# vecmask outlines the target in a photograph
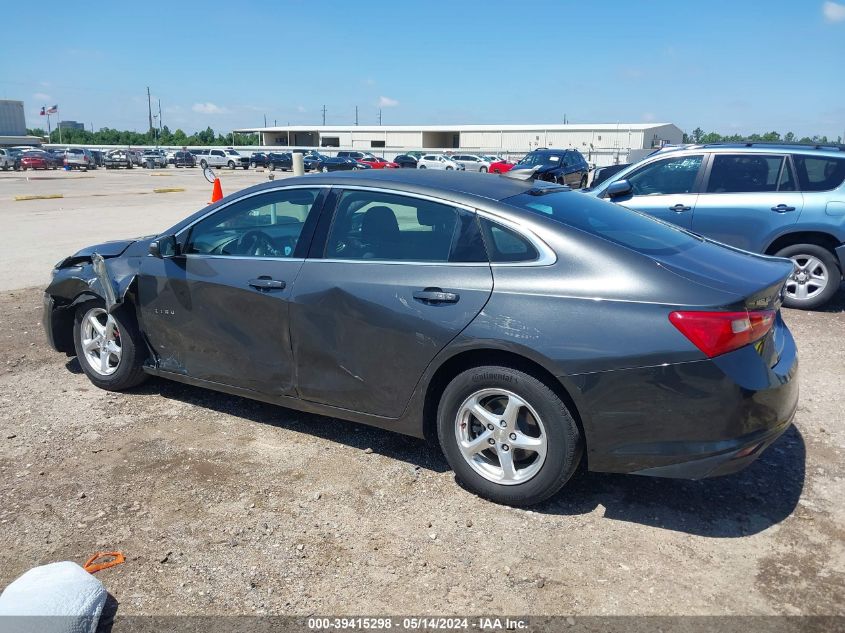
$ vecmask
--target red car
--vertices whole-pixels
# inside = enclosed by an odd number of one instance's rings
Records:
[[[20,165],[22,170],[33,169],[56,169],[56,163],[52,158],[43,153],[35,152],[26,152],[21,156]]]
[[[399,168],[400,166],[396,163],[374,156],[365,156],[362,158],[358,159],[358,162],[366,163],[372,168],[376,169],[391,168]]]
[[[490,164],[489,171],[491,173],[496,173],[501,174],[509,171],[513,168],[514,164],[508,161],[500,160],[501,161],[494,162]]]

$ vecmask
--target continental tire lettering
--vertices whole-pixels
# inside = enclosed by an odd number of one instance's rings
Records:
[[[483,374],[474,374],[471,379],[473,382],[490,381],[500,381],[517,384],[518,380],[513,376],[505,374],[497,374],[485,373]]]

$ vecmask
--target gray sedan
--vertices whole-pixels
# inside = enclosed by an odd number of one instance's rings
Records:
[[[779,312],[783,286],[792,269],[790,261],[730,249],[646,216],[553,184],[496,176],[427,170],[373,170],[313,175],[266,183],[237,192],[195,213],[158,236],[96,245],[71,255],[57,265],[45,294],[44,321],[47,337],[56,350],[76,357],[90,381],[106,390],[130,389],[151,375],[416,436],[436,438],[463,485],[489,499],[515,505],[536,504],[561,489],[583,459],[590,470],[694,478],[730,473],[748,465],[789,426],[798,402],[796,345]]]

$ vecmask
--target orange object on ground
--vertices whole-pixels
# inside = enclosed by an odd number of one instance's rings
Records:
[[[209,204],[212,204],[222,199],[223,197],[222,189],[221,184],[219,178],[215,178],[213,185],[213,189],[212,196],[211,200]]]
[[[125,559],[124,555],[120,552],[114,551],[116,552],[98,552],[88,559],[83,566],[84,570],[92,574],[98,571],[124,563]],[[113,559],[100,563],[95,563],[96,560],[104,557],[110,557]]]

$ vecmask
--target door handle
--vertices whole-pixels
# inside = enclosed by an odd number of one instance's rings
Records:
[[[691,210],[691,206],[684,205],[679,203],[679,204],[674,205],[669,207],[669,210],[676,212],[682,212]]]
[[[794,206],[790,206],[783,204],[779,204],[779,205],[772,207],[771,210],[780,213],[790,212],[796,209]]]
[[[279,280],[275,280],[267,276],[262,276],[248,281],[249,285],[259,290],[266,291],[277,289],[284,289],[286,286],[286,282]]]
[[[424,303],[432,304],[447,303],[456,303],[459,299],[459,295],[451,292],[445,292],[439,288],[427,288],[420,291],[415,291],[413,294],[414,299],[418,300]]]

